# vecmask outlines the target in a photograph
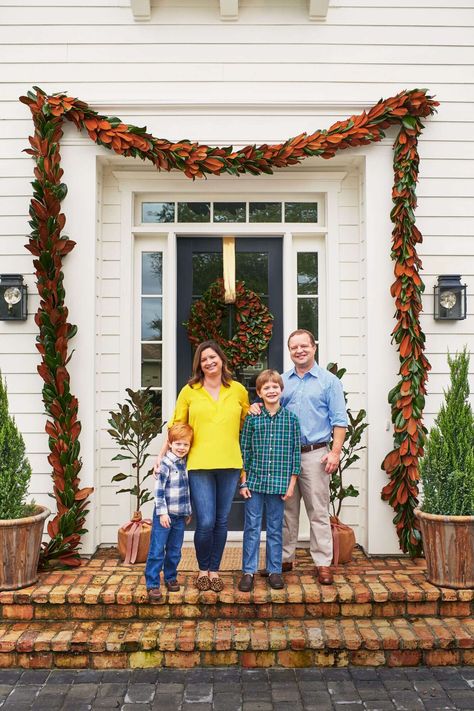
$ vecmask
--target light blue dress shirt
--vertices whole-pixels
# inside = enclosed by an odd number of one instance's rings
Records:
[[[342,384],[339,378],[315,363],[313,367],[301,377],[296,372],[295,367],[283,373],[284,388],[280,403],[297,416],[300,424],[302,444],[311,444],[329,442],[332,438],[332,433],[334,426],[347,427],[348,422]]]

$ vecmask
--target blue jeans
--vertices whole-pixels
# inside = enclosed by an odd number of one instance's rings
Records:
[[[282,573],[282,533],[284,509],[284,502],[279,494],[268,494],[251,491],[251,498],[245,500],[245,518],[243,542],[243,572],[253,574],[258,571],[260,537],[262,528],[262,520],[264,509],[266,513],[266,570],[270,573]]]
[[[196,520],[196,528],[194,538],[194,542],[199,569],[218,572],[227,538],[227,524],[232,502],[240,475],[240,469],[213,469],[211,470],[193,470],[189,472],[189,481],[192,504]]]
[[[146,586],[147,590],[160,587],[160,573],[163,568],[165,581],[177,580],[177,567],[181,558],[181,553],[184,536],[185,522],[186,516],[169,515],[171,523],[170,528],[163,527],[160,523],[159,517],[154,510],[149,551],[145,569]]]

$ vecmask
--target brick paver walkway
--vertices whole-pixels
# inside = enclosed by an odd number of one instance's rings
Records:
[[[390,711],[411,711],[474,710],[474,667],[421,669],[351,668],[345,669],[296,669],[243,670],[239,669],[141,670],[74,671],[70,670],[0,670],[0,707],[5,711],[81,711],[101,709],[120,709],[124,711]]]

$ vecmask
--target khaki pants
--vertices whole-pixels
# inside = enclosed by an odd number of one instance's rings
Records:
[[[316,566],[328,566],[332,564],[333,548],[329,514],[329,486],[330,476],[325,472],[324,467],[321,463],[321,458],[328,450],[321,448],[302,454],[301,472],[296,484],[293,496],[285,502],[285,506],[283,530],[283,562],[294,560],[298,534],[301,497],[303,499],[310,525],[310,553]]]

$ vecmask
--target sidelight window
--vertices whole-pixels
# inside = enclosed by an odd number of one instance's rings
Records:
[[[150,387],[155,394],[156,401],[161,409],[162,397],[162,355],[163,337],[162,320],[163,298],[163,252],[142,252],[141,259],[141,388]]]

